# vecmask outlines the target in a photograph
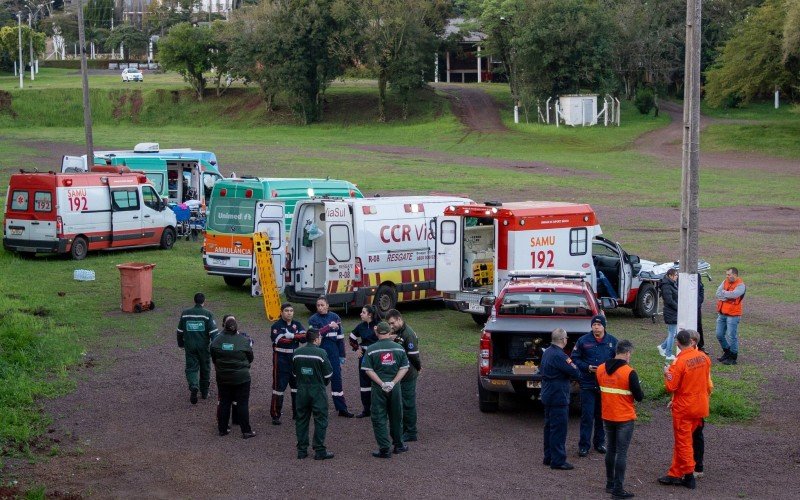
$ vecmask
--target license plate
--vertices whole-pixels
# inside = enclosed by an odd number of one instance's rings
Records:
[[[468,303],[468,311],[471,312],[481,313],[485,313],[485,307],[480,305],[481,304]]]
[[[209,257],[209,263],[213,265],[220,266],[224,266],[228,265],[229,259],[220,259],[211,257],[210,259]]]
[[[10,229],[10,234],[15,236],[22,235],[23,233],[23,229],[17,229],[14,228]]]
[[[537,389],[541,388],[541,381],[527,381],[526,386],[527,384],[527,388],[532,389]]]

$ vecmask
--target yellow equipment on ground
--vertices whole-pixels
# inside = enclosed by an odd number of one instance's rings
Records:
[[[280,317],[280,311],[281,302],[275,277],[271,246],[269,238],[266,233],[256,232],[253,236],[254,250],[256,266],[264,304],[264,308],[266,316],[269,321],[277,321]]]

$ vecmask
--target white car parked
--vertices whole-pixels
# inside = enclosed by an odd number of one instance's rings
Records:
[[[139,69],[133,68],[127,68],[123,70],[121,76],[123,82],[136,81],[143,82],[143,75]]]

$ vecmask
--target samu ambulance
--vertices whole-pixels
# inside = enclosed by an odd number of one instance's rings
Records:
[[[596,214],[588,204],[540,201],[475,204],[448,207],[437,221],[436,262],[436,289],[441,291],[449,308],[472,314],[476,322],[482,325],[488,316],[488,308],[480,303],[481,296],[497,296],[509,278],[509,272],[516,270],[556,269],[580,271],[587,274],[593,288],[600,296],[616,298],[620,306],[631,307],[637,317],[652,316],[657,310],[657,292],[652,283],[641,278],[639,272],[652,270],[656,263],[629,254],[618,244],[604,238]]]
[[[257,202],[283,202],[285,213],[285,229],[290,227],[295,205],[299,200],[317,196],[331,196],[361,198],[362,194],[355,185],[347,181],[330,179],[276,178],[264,178],[245,177],[222,179],[214,184],[208,211],[202,254],[204,267],[208,275],[222,276],[227,285],[241,287],[253,273],[253,232],[262,227],[272,227],[272,219],[264,215],[271,211],[257,211]],[[277,243],[286,244],[282,242],[273,242],[273,252]],[[280,250],[285,256],[285,246]]]
[[[472,203],[469,199],[451,196],[417,196],[413,197],[380,197],[357,199],[340,199],[316,198],[297,202],[289,238],[290,244],[284,293],[290,301],[302,303],[313,310],[317,297],[325,293],[331,305],[358,308],[366,304],[374,304],[382,315],[399,302],[439,297],[434,285],[435,218],[442,215],[446,207]]]
[[[21,253],[67,253],[77,261],[87,256],[87,251],[160,245],[164,249],[172,248],[176,238],[176,218],[172,210],[165,210],[166,205],[144,174],[125,172],[120,167],[104,167],[109,171],[81,173],[42,173],[22,172],[11,176],[6,203],[3,241],[4,249]]]

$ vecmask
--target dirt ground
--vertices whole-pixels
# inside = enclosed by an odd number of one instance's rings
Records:
[[[10,461],[4,473],[21,479],[21,484],[45,484],[51,494],[106,498],[294,498],[349,497],[460,498],[497,497],[568,498],[605,498],[603,457],[593,452],[586,458],[577,458],[577,418],[571,419],[567,443],[569,459],[577,468],[570,472],[553,471],[541,465],[542,410],[530,402],[504,401],[504,412],[484,415],[477,410],[475,367],[422,370],[418,392],[420,442],[410,443],[411,452],[382,461],[369,456],[375,446],[369,421],[335,417],[332,408],[327,443],[337,458],[323,462],[295,460],[294,429],[287,417],[281,427],[268,424],[271,375],[270,346],[263,333],[257,331],[250,418],[258,437],[244,441],[237,432],[218,438],[214,424],[215,390],[210,399],[190,406],[182,371],[182,356],[169,332],[157,345],[143,349],[114,351],[103,354],[108,367],[83,372],[75,393],[46,403],[55,420],[49,435],[66,452],[53,459],[34,462]],[[666,409],[656,408],[649,422],[638,425],[633,437],[625,484],[640,498],[753,498],[794,499],[800,497],[796,477],[800,469],[800,448],[796,443],[798,366],[764,356],[744,360],[762,368],[774,397],[763,398],[760,418],[750,425],[706,426],[706,476],[698,481],[698,491],[657,485],[655,479],[668,469],[672,443],[670,416]],[[759,223],[741,227],[742,212],[733,209],[702,211],[703,226],[725,235],[788,233],[800,242],[800,211],[765,207],[746,212]],[[680,109],[661,108],[674,116],[671,126],[641,137],[635,148],[680,168]],[[635,209],[600,205],[599,217],[622,227],[647,219],[677,227],[677,209]],[[723,154],[702,155],[704,168],[731,168],[732,162],[743,161],[765,172],[798,173],[798,164],[779,159]],[[459,115],[466,125],[486,122],[486,98],[477,90],[454,87],[448,90],[459,100]],[[747,312],[756,319],[784,317],[786,331],[794,326],[794,307],[758,304],[756,299]],[[360,410],[355,366],[349,357],[345,371],[345,394],[352,410]],[[375,146],[371,149],[407,156],[426,156],[429,152]],[[799,258],[797,246],[776,248],[788,258]],[[765,346],[757,339],[745,339],[747,349],[754,352]],[[713,330],[711,311],[705,315],[706,331]],[[54,159],[65,152],[63,145],[51,151]],[[490,127],[492,133],[502,133],[502,125]],[[245,331],[256,332],[256,325],[243,325]],[[160,330],[171,332],[175,325],[167,324]],[[26,145],[47,148],[43,143]],[[460,156],[456,162],[470,164]]]

